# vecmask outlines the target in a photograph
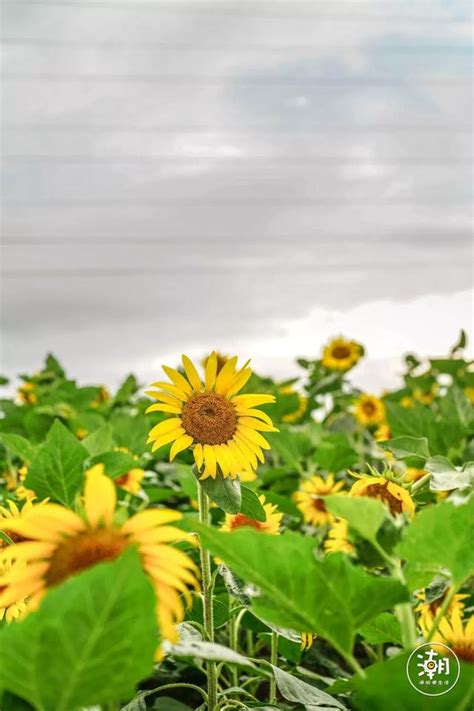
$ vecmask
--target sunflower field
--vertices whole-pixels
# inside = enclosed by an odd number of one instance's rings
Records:
[[[0,710],[4,711],[112,711],[237,711],[285,709],[386,711],[442,709],[460,711],[474,708],[474,406],[474,369],[466,354],[466,336],[463,331],[446,358],[427,359],[410,353],[404,359],[403,388],[373,395],[351,385],[350,370],[365,356],[362,344],[337,336],[315,358],[298,359],[300,378],[280,382],[253,372],[248,363],[214,352],[194,363],[186,356],[163,372],[147,390],[130,374],[113,394],[103,386],[79,386],[52,354],[38,373],[21,375],[21,384],[13,398],[4,397],[0,452]],[[423,644],[431,661],[420,663]]]

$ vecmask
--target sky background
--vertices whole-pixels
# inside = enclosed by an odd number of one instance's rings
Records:
[[[256,370],[283,378],[296,374],[295,356],[318,357],[325,340],[340,333],[364,342],[369,357],[354,371],[356,383],[373,390],[395,385],[403,351],[412,350],[433,355],[445,354],[461,328],[473,329],[471,3],[460,0],[169,0],[17,0],[2,3],[3,64],[2,369],[9,375],[38,368],[47,351],[54,351],[79,380],[115,385],[127,371],[135,371],[144,382],[155,379],[161,362],[176,363],[181,351],[199,357],[213,348],[251,358]]]

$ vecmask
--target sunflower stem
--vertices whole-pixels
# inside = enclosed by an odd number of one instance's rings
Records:
[[[270,662],[273,666],[277,666],[278,656],[278,633],[272,630],[271,635],[271,647]],[[275,704],[276,700],[276,681],[274,675],[270,678],[269,687],[269,704]]]
[[[439,625],[441,621],[445,615],[456,593],[456,589],[453,587],[445,597],[437,613],[426,639],[427,642],[430,642],[433,638],[438,629]]]
[[[209,642],[214,643],[214,638],[213,601],[213,587],[211,573],[211,559],[210,552],[203,547],[200,542],[200,555],[202,582],[203,608],[204,627]],[[208,661],[207,664],[207,677],[208,711],[215,711],[217,704],[217,671],[215,662]],[[198,496],[199,518],[200,522],[206,525],[210,523],[209,504],[210,501],[201,484],[198,481]]]

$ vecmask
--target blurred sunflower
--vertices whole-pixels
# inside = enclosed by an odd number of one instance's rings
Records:
[[[329,553],[344,552],[350,554],[354,553],[354,546],[349,542],[348,535],[348,523],[343,519],[339,519],[334,522],[328,532],[327,537],[323,544],[326,552]]]
[[[127,492],[135,495],[139,494],[142,489],[141,483],[144,477],[144,470],[140,468],[133,468],[121,476],[114,479],[114,484]]]
[[[424,635],[427,635],[441,606],[451,589],[447,588],[442,596],[430,602],[426,602],[426,595],[424,591],[417,594],[420,603],[415,609],[419,614],[418,623]],[[454,610],[459,610],[462,616],[465,605],[463,601],[470,596],[466,594],[455,594],[452,599],[445,614],[448,618]]]
[[[450,648],[460,659],[474,664],[474,615],[469,618],[464,625],[460,608],[455,608],[449,617],[445,616],[440,622],[438,629],[431,641],[444,644]]]
[[[374,395],[362,394],[355,402],[354,415],[358,423],[364,426],[379,425],[384,422],[386,414],[385,407],[382,401]]]
[[[400,405],[405,408],[408,409],[414,406],[414,402],[411,396],[405,396],[400,399]]]
[[[11,518],[2,523],[3,530],[21,536],[23,541],[2,550],[2,559],[16,564],[3,578],[0,607],[6,607],[28,597],[28,608],[34,609],[49,589],[58,585],[70,577],[99,563],[115,560],[128,546],[136,546],[141,557],[143,568],[150,578],[155,589],[157,601],[157,615],[162,637],[176,641],[175,624],[183,619],[184,612],[181,595],[189,599],[188,585],[197,588],[196,566],[186,554],[168,544],[185,538],[186,534],[174,527],[166,525],[182,518],[179,512],[163,509],[148,509],[131,517],[121,526],[114,523],[116,504],[116,491],[113,481],[95,467],[87,473],[84,491],[84,518],[59,504],[47,503],[31,508],[20,517]]]
[[[363,349],[361,345],[354,341],[339,337],[330,341],[323,349],[322,365],[330,370],[341,371],[346,371],[353,367],[360,359],[363,354]]]
[[[22,598],[6,606],[0,606],[0,622],[4,619],[8,623],[22,615],[26,608],[26,602],[24,598]],[[0,595],[2,594],[6,587],[3,583],[3,579],[8,576],[12,567],[12,563],[6,559],[5,562],[0,554]]]
[[[305,413],[307,409],[308,405],[308,399],[303,395],[295,391],[291,385],[280,387],[279,392],[284,395],[297,395],[298,399],[298,404],[297,409],[292,412],[284,414],[281,418],[283,422],[287,423],[291,423],[298,422]]]
[[[48,502],[45,500],[34,504],[34,497],[30,497],[20,509],[17,504],[10,499],[6,501],[7,506],[0,506],[0,531],[6,532],[10,539],[15,543],[21,542],[29,539],[17,533],[11,525],[27,516],[30,512],[43,506]],[[6,542],[0,537],[0,549],[6,546]]]
[[[280,527],[283,514],[278,511],[277,506],[266,502],[265,496],[260,494],[259,500],[263,507],[266,515],[266,520],[262,522],[256,520],[248,517],[241,513],[235,514],[226,514],[224,522],[221,527],[222,531],[230,532],[239,528],[247,527],[251,527],[264,533],[276,535],[280,533]]]
[[[377,428],[374,434],[374,438],[376,442],[382,441],[386,441],[392,439],[392,434],[389,425],[386,423],[381,423]]]
[[[386,504],[393,515],[404,513],[411,517],[415,514],[415,505],[408,491],[399,485],[389,480],[382,476],[378,477],[374,476],[363,476],[354,483],[349,493],[350,496],[363,496],[377,499]]]
[[[407,467],[403,478],[404,482],[412,483],[420,479],[427,474],[427,470],[411,467]]]
[[[330,494],[338,493],[344,485],[344,481],[335,482],[333,474],[329,474],[326,479],[316,475],[305,481],[300,485],[300,489],[293,494],[293,498],[296,502],[298,509],[303,513],[304,521],[318,527],[334,521],[333,515],[326,511],[323,497]]]
[[[429,390],[424,390],[420,388],[416,387],[413,392],[413,399],[422,404],[427,405],[431,404],[434,400],[438,392],[439,388],[437,383],[433,383]]]
[[[469,386],[464,388],[464,393],[470,402],[474,405],[474,387],[471,387]]]
[[[260,432],[276,432],[269,415],[254,407],[275,401],[273,396],[261,394],[238,394],[253,373],[246,363],[240,370],[236,370],[237,357],[230,358],[218,374],[217,369],[217,357],[214,352],[207,360],[203,384],[193,363],[184,354],[182,360],[186,378],[175,369],[163,365],[163,370],[172,382],[156,382],[151,385],[162,390],[146,392],[159,402],[148,407],[147,412],[164,412],[171,416],[151,429],[148,441],[153,443],[152,451],[171,443],[170,462],[180,452],[192,446],[197,469],[201,474],[201,479],[214,478],[221,472],[224,478],[230,476],[235,479],[242,470],[257,469],[257,461],[264,462],[263,449],[270,449],[270,445]]]
[[[17,391],[17,395],[18,401],[22,404],[26,404],[33,405],[37,404],[38,400],[37,394],[35,392],[35,383],[31,382],[26,382],[19,386]]]

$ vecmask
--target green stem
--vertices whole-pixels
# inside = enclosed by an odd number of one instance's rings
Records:
[[[453,587],[443,600],[443,602],[438,611],[426,639],[427,643],[431,641],[438,629],[440,623],[442,619],[445,615],[451,603],[453,598],[456,593],[456,589]]]
[[[272,630],[271,635],[271,649],[270,662],[273,666],[277,666],[278,656],[278,633]],[[275,704],[276,700],[276,681],[273,673],[270,679],[269,690],[269,704]]]
[[[186,683],[173,683],[167,684],[145,692],[140,695],[140,698],[145,698],[152,695],[159,693],[163,691],[170,690],[176,688],[184,688],[193,690],[197,692],[207,701],[208,697],[207,693],[202,689],[198,686],[190,683]]]
[[[204,627],[209,642],[214,642],[214,629],[212,591],[213,591],[211,572],[211,557],[209,552],[200,543],[200,553],[202,584]],[[217,703],[217,676],[216,663],[209,661],[206,666],[207,668],[207,681],[208,711],[216,711]],[[198,482],[198,493],[199,519],[202,524],[209,525],[210,520],[209,509],[209,499],[202,486]]]
[[[426,482],[428,482],[431,476],[431,473],[428,473],[422,477],[412,485],[410,490],[410,494],[414,494],[424,486]]]
[[[230,647],[233,651],[238,652],[238,642],[239,620],[237,619],[237,615],[233,614],[232,613],[234,602],[232,598],[230,598],[230,609],[229,632],[229,641]],[[232,665],[231,670],[231,676],[232,686],[238,687],[239,678],[237,667],[234,665]]]

